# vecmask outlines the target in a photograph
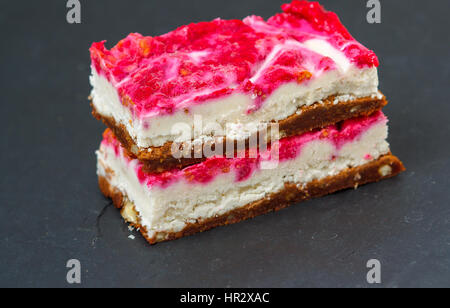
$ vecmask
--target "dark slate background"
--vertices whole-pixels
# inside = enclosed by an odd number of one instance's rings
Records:
[[[342,192],[241,223],[179,240],[150,246],[137,234],[135,240],[128,239],[129,233],[118,212],[98,191],[94,153],[99,143],[104,126],[92,118],[87,98],[90,93],[88,48],[92,42],[107,39],[109,47],[132,31],[156,36],[189,22],[209,20],[219,16],[223,18],[242,18],[251,13],[268,17],[279,10],[280,1],[237,0],[217,1],[82,1],[82,24],[66,23],[66,1],[2,1],[0,13],[0,31],[2,36],[0,82],[2,126],[0,130],[0,286],[19,286],[28,287],[67,286],[65,265],[68,259],[80,259],[82,267],[82,286],[219,287],[371,287],[366,281],[366,262],[374,257],[382,262],[382,287],[450,286],[450,203],[448,175],[450,171],[449,121],[450,105],[448,98],[449,76],[449,1],[382,0],[382,24],[371,25],[366,22],[366,1],[321,1],[327,8],[336,12],[355,37],[378,54],[381,61],[380,74],[381,88],[391,102],[384,110],[390,119],[390,141],[393,152],[403,160],[408,170],[394,179]]]

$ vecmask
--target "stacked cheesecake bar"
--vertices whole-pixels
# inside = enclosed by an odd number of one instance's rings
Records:
[[[266,20],[252,15],[242,20],[216,20],[187,25],[158,37],[145,37],[139,34],[131,34],[108,51],[102,42],[94,43],[90,49],[92,62],[91,95],[93,114],[108,126],[97,154],[99,184],[103,193],[112,199],[126,221],[139,228],[146,239],[151,243],[173,239],[221,225],[229,224],[282,208],[299,201],[394,176],[404,169],[402,163],[390,153],[387,137],[387,119],[380,110],[388,103],[378,89],[377,56],[353,38],[334,13],[325,11],[317,2],[294,1],[281,7],[283,11]]]

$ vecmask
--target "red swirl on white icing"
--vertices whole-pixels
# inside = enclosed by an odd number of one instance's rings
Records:
[[[254,101],[248,112],[258,110],[271,93],[285,83],[294,82],[305,85],[325,72],[335,70],[345,71],[350,66],[360,69],[379,66],[376,55],[356,41],[348,32],[334,13],[325,11],[317,2],[295,1],[282,6],[284,12],[277,14],[266,21],[257,16],[251,16],[241,20],[217,20],[186,25],[164,35],[153,37],[132,33],[109,50],[105,48],[104,41],[92,44],[90,51],[93,68],[107,79],[117,90],[123,104],[130,108],[133,115],[150,117],[171,114],[180,110],[188,110],[191,106],[236,93],[247,93]]]
[[[265,153],[261,153],[255,158],[238,158],[212,157],[201,163],[186,168],[181,170],[173,170],[158,174],[153,174],[142,171],[142,165],[138,160],[129,158],[125,153],[119,142],[115,137],[110,130],[105,130],[102,146],[113,148],[116,156],[124,159],[130,168],[134,168],[137,176],[142,184],[164,188],[182,180],[192,184],[208,184],[218,176],[225,173],[230,173],[234,174],[235,181],[242,181],[250,178],[253,173],[261,168],[261,163],[271,159],[269,148]],[[344,121],[339,126],[333,125],[326,128],[303,134],[299,136],[284,138],[279,141],[279,153],[278,158],[280,162],[292,160],[298,157],[305,145],[313,141],[318,140],[330,142],[337,151],[346,144],[358,139],[375,124],[386,123],[387,119],[383,113],[379,111],[367,117],[356,118]]]

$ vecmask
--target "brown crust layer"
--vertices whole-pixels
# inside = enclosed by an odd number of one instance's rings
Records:
[[[376,99],[369,97],[356,99],[351,101],[334,104],[335,96],[331,96],[322,102],[300,108],[299,112],[283,120],[278,121],[280,134],[283,138],[296,135],[333,124],[350,118],[367,115],[379,110],[387,104],[387,100],[384,96],[380,99]],[[192,148],[190,158],[185,158],[177,159],[172,154],[172,142],[168,142],[160,147],[151,147],[151,152],[146,149],[140,149],[136,145],[123,124],[117,124],[113,118],[103,116],[97,112],[92,103],[93,116],[104,122],[112,131],[132,157],[138,158],[144,165],[146,172],[161,172],[175,168],[181,169],[188,166],[204,161],[207,157],[195,158],[203,154],[196,156]],[[226,139],[222,138],[224,153],[226,153]],[[248,148],[248,139],[246,145]],[[214,144],[211,149],[214,150]]]
[[[200,219],[195,223],[190,223],[182,230],[178,232],[160,232],[150,237],[146,229],[140,225],[139,220],[131,224],[138,228],[150,244],[175,239],[196,233],[205,231],[218,226],[231,224],[263,214],[282,209],[294,203],[306,200],[315,197],[323,196],[347,188],[356,188],[360,185],[377,181],[394,176],[405,170],[401,161],[395,156],[388,154],[376,160],[355,168],[350,168],[334,176],[331,176],[321,180],[315,180],[302,187],[295,184],[286,183],[284,189],[265,198],[229,212],[221,216],[205,219]],[[122,215],[125,219],[124,211],[127,199],[122,193],[110,185],[107,178],[99,176],[99,185],[102,192],[106,197],[112,198],[114,204],[118,209],[122,208]]]

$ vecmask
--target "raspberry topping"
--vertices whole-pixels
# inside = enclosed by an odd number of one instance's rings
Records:
[[[306,40],[317,39],[325,41],[347,57],[352,64],[359,68],[378,66],[377,56],[353,39],[334,13],[325,11],[317,2],[299,1],[295,0],[291,3],[282,5],[283,13],[279,13],[265,21],[261,17],[251,16],[241,20],[216,20],[186,25],[164,35],[153,37],[132,33],[109,50],[105,48],[105,41],[93,43],[90,49],[92,65],[96,72],[107,78],[117,90],[123,104],[132,110],[132,114],[141,117],[147,117],[170,114],[182,110],[188,110],[190,106],[236,93],[248,94],[253,100],[253,104],[248,108],[248,112],[253,112],[259,109],[265,100],[275,89],[288,82],[306,83],[327,71],[337,69],[333,60],[309,49],[303,44]]]
[[[103,137],[102,145],[114,148],[115,156],[123,156],[128,163],[134,163],[135,172],[141,183],[150,186],[157,186],[164,188],[178,181],[183,180],[190,184],[208,184],[221,174],[234,174],[234,180],[238,182],[247,180],[252,174],[260,169],[260,164],[262,160],[271,160],[271,150],[258,154],[256,158],[238,158],[212,157],[201,163],[196,164],[181,170],[176,169],[158,174],[153,174],[142,171],[142,164],[136,160],[131,160],[110,130],[106,130]],[[388,121],[382,112],[378,111],[369,116],[356,118],[344,121],[339,125],[332,125],[320,130],[317,130],[300,135],[281,139],[278,144],[278,156],[280,161],[285,161],[294,159],[300,155],[304,146],[310,142],[316,140],[328,141],[338,150],[347,143],[356,140],[365,132],[377,123]],[[364,159],[372,159],[365,154]],[[330,157],[331,161],[336,157]]]

